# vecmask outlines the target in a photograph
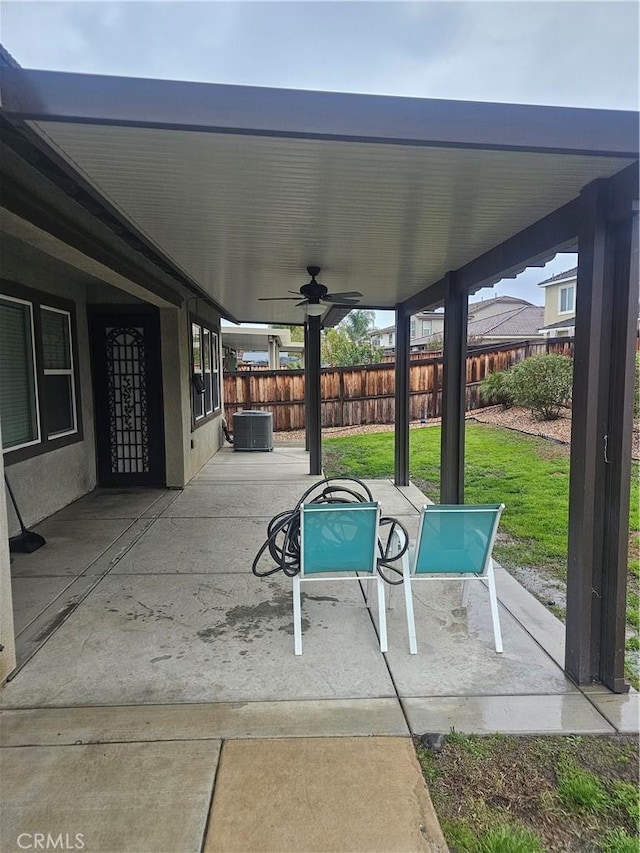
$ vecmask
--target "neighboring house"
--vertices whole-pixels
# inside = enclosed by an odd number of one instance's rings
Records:
[[[442,332],[444,325],[444,312],[419,312],[410,319],[410,341],[412,351],[418,351],[431,336]],[[372,345],[381,347],[385,349],[385,354],[395,351],[395,324],[381,329],[376,329],[369,333]]]
[[[560,337],[573,336],[575,331],[575,308],[577,277],[577,266],[540,282],[538,286],[544,288],[544,323],[538,331],[546,337]]]
[[[484,344],[513,342],[536,339],[540,337],[539,328],[544,316],[544,307],[528,304],[513,308],[504,312],[482,316],[472,313],[468,323],[468,341],[477,344]]]
[[[490,299],[470,303],[468,309],[468,341],[477,344],[485,344],[535,339],[541,337],[539,329],[544,320],[544,309],[518,297],[506,296],[496,296]],[[437,349],[442,343],[444,320],[444,312],[422,312],[411,318],[410,348],[413,353]],[[395,353],[395,325],[371,333],[372,342],[385,348],[385,356]]]

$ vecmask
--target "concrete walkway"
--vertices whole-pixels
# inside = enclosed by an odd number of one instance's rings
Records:
[[[376,632],[358,584],[318,584],[304,602],[304,654],[293,656],[290,580],[278,575],[259,580],[250,573],[251,562],[273,514],[293,507],[310,482],[305,452],[288,446],[267,454],[218,453],[183,492],[152,490],[96,491],[38,526],[48,545],[31,555],[14,555],[19,672],[0,692],[4,807],[1,850],[17,850],[20,832],[84,833],[86,849],[105,851],[290,850],[439,850],[443,843],[408,735],[425,731],[601,733],[638,730],[638,694],[619,698],[602,689],[580,691],[563,676],[563,626],[502,569],[497,573],[505,654],[494,653],[488,599],[479,583],[463,611],[457,584],[418,589],[416,609],[419,655],[409,656],[403,605],[389,612],[389,654],[380,655]],[[423,495],[413,486],[399,490],[389,481],[368,483],[386,514],[398,516],[414,535]]]

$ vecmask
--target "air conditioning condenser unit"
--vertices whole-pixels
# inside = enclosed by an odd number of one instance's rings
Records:
[[[233,419],[233,439],[234,451],[272,451],[274,446],[273,439],[273,416],[272,412],[245,410],[234,414]]]

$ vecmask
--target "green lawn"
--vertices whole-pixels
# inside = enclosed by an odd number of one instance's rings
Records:
[[[495,548],[496,559],[508,568],[519,567],[534,568],[563,579],[566,575],[569,476],[569,450],[567,446],[513,431],[481,424],[466,424],[465,501],[469,503],[504,503],[506,507],[500,525],[500,539]],[[324,439],[324,467],[328,476],[340,475],[372,478],[393,477],[394,453],[393,432]],[[427,427],[410,431],[410,472],[413,481],[433,500],[439,500],[440,427]],[[631,510],[628,621],[637,631],[639,574],[637,548],[639,532],[638,465],[633,465]]]

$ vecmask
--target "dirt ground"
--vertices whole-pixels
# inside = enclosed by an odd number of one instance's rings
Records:
[[[493,406],[482,409],[478,409],[468,413],[465,419],[507,428],[569,444],[571,429],[571,414],[569,409],[557,421],[539,421],[527,410],[520,408],[513,408],[505,410],[500,406]],[[322,430],[325,437],[339,437],[369,433],[393,431],[393,424],[369,424],[368,425],[326,428]],[[276,441],[299,441],[305,438],[304,429],[276,433]],[[640,461],[640,421],[635,421],[633,434],[632,455],[634,460]],[[441,424],[439,419],[431,419],[425,423],[411,422],[410,429],[417,429]]]
[[[424,749],[417,738],[418,754],[443,829],[452,850],[467,851],[530,851],[537,849],[583,853],[594,851],[626,851],[633,849],[637,828],[638,745],[635,736],[614,736],[548,737],[467,736],[453,733],[448,736],[441,752]],[[483,846],[474,841],[499,824],[525,827],[537,836],[541,847],[507,845]],[[614,832],[627,834],[627,846],[617,843],[604,844],[608,835]]]

